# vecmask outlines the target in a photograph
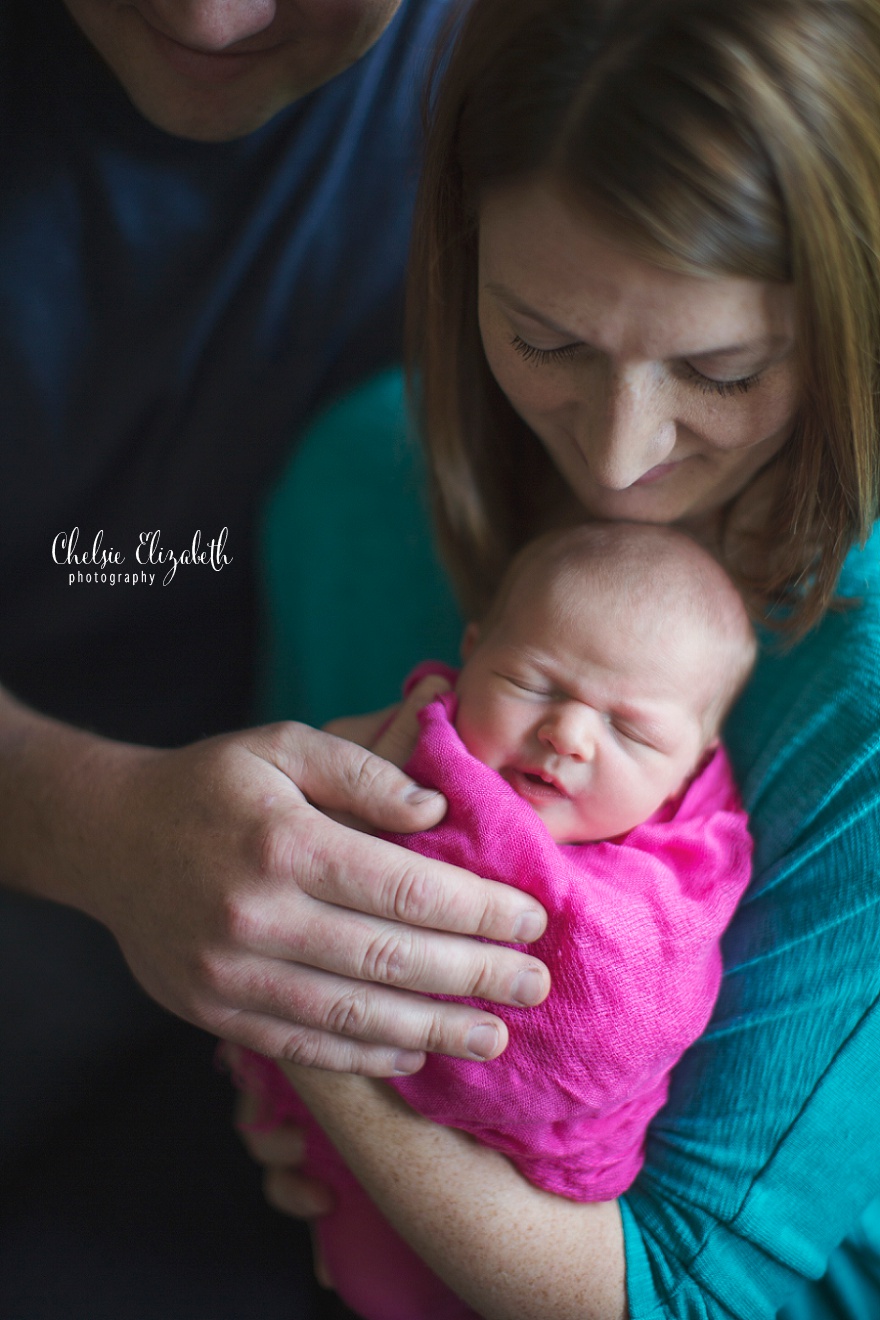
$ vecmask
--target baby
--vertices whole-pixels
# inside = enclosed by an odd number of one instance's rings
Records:
[[[550,968],[553,989],[544,1004],[530,1010],[491,1006],[508,1024],[511,1041],[503,1055],[487,1064],[431,1055],[419,1074],[389,1082],[422,1115],[464,1130],[507,1155],[533,1184],[576,1200],[610,1200],[625,1190],[640,1170],[646,1126],[666,1099],[670,1069],[708,1022],[720,981],[719,940],[748,881],[751,847],[745,819],[719,739],[720,726],[755,662],[755,639],[740,597],[721,567],[689,538],[671,528],[629,524],[590,524],[541,537],[516,556],[487,617],[464,634],[464,665],[452,691],[435,699],[420,713],[421,736],[406,770],[419,782],[442,790],[450,805],[443,822],[420,836],[391,836],[404,846],[530,890],[549,911],[548,931],[531,949]],[[369,1320],[461,1319],[473,1314],[407,1247],[375,1209],[272,1062],[246,1052],[239,1067],[243,1082],[264,1097],[261,1125],[294,1120],[307,1128],[309,1155],[305,1170],[333,1186],[337,1208],[319,1223],[319,1244],[335,1286],[352,1308]]]

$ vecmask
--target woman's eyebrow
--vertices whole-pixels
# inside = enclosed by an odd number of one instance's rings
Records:
[[[538,322],[559,335],[568,337],[572,342],[580,337],[528,305],[515,294],[504,286],[491,282],[483,286],[484,290],[505,303],[509,308]]]
[[[737,344],[710,349],[703,349],[698,352],[678,355],[693,361],[741,356],[747,354],[772,354],[778,350],[789,349],[793,342],[790,336],[782,335],[767,335]]]

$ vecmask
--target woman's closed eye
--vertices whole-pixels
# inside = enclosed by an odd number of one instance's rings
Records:
[[[720,379],[709,376],[700,371],[689,362],[685,361],[681,364],[682,373],[690,382],[703,392],[716,394],[722,397],[730,397],[737,394],[744,394],[761,381],[761,373],[757,372],[747,376],[731,379]]]
[[[550,349],[540,348],[528,342],[515,333],[509,341],[516,352],[526,361],[536,365],[547,365],[551,363],[571,360],[581,345],[576,342],[566,344]]]
[[[702,392],[727,397],[746,393],[761,381],[762,373],[756,372],[746,376],[729,379],[718,378],[707,375],[685,360],[679,365],[679,373],[689,382]],[[536,366],[557,364],[572,360],[578,352],[587,346],[579,342],[573,342],[550,348],[540,348],[514,333],[510,342],[515,351],[526,361]]]

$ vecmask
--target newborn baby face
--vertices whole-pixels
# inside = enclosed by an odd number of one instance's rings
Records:
[[[495,770],[539,813],[553,838],[563,844],[611,839],[641,823],[681,788],[696,767],[709,740],[705,721],[708,651],[700,625],[684,617],[671,624],[652,605],[649,594],[622,593],[601,582],[578,582],[576,593],[566,584],[543,584],[545,589],[514,589],[502,611],[481,636],[472,632],[465,642],[466,663],[458,680],[457,732],[470,753]]]

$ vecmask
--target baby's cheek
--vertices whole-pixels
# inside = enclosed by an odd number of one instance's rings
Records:
[[[460,709],[455,724],[455,728],[462,743],[471,755],[487,764],[491,764],[485,758],[485,752],[490,740],[486,736],[486,731],[481,727],[480,722],[471,719],[469,713]]]

